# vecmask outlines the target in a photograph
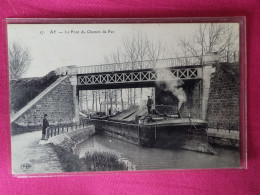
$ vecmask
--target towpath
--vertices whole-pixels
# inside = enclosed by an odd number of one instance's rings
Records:
[[[41,137],[41,131],[36,131],[12,136],[11,138],[12,152],[12,166],[13,174],[21,174],[44,173],[58,173],[63,172],[62,167],[57,156],[52,147],[48,144],[43,145],[39,144]]]

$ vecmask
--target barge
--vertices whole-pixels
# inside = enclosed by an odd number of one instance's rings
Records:
[[[144,114],[145,115],[135,115],[138,113],[136,111],[129,114],[129,112],[125,113],[126,117],[122,117],[126,120],[119,120],[118,117],[113,117],[106,119],[100,118],[90,119],[91,123],[95,124],[96,132],[98,133],[113,137],[143,147],[170,148],[178,148],[212,154],[216,154],[216,152],[209,146],[208,142],[206,129],[207,127],[207,122],[201,119],[181,118],[177,117],[177,118],[166,116],[160,116]],[[139,113],[145,113],[145,111],[138,110]]]

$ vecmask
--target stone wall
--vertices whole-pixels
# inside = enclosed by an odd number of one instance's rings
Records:
[[[216,66],[216,72],[212,75],[211,82],[211,86],[208,105],[207,117],[209,128],[218,129],[235,130],[239,130],[239,71],[239,63],[222,63]]]
[[[79,129],[75,131],[69,132],[52,137],[51,137],[46,141],[41,141],[40,144],[46,144],[51,143],[64,149],[69,152],[74,152],[74,150],[77,144],[87,139],[92,136],[95,132],[95,126],[91,125],[80,129]]]
[[[62,81],[50,91],[46,94],[36,103],[23,114],[14,122],[17,124],[23,126],[35,126],[40,125],[42,124],[43,116],[46,113],[48,116],[48,120],[50,124],[65,123],[71,123],[73,119],[74,115],[73,92],[72,86],[70,83],[69,78],[67,78]]]
[[[207,132],[208,138],[208,142],[213,145],[217,145],[229,147],[233,148],[237,148],[239,147],[240,133],[239,131],[231,130],[218,129],[214,129],[208,128]]]

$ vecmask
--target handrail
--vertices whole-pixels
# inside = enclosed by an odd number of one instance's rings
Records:
[[[46,139],[50,139],[48,138],[52,137],[65,133],[74,131],[79,130],[87,126],[88,124],[86,122],[82,122],[79,124],[72,123],[70,124],[60,124],[62,125],[51,126],[47,127],[46,131],[47,135],[46,133]]]
[[[226,62],[230,63],[239,62],[239,51],[237,50],[234,51],[230,51],[222,54],[224,55],[220,56],[220,62]]]
[[[190,56],[192,57],[187,57],[169,58],[153,60],[140,61],[132,62],[115,63],[109,64],[94,65],[90,66],[85,66],[77,67],[77,73],[79,74],[96,73],[103,72],[120,71],[124,71],[131,70],[136,69],[134,70],[145,69],[162,68],[183,66],[200,65],[202,61],[201,61],[200,57],[196,56]]]
[[[223,122],[209,122],[208,125],[208,129],[215,129],[217,132],[223,130],[228,130],[229,132],[232,131],[240,131],[239,126],[239,124],[234,122],[224,123],[226,122],[221,123]]]
[[[177,107],[176,106],[166,105],[157,105],[153,104],[152,107],[153,109],[154,107],[156,111],[160,114],[168,114],[166,115],[173,114],[181,114]],[[164,111],[166,112],[161,113],[163,112],[157,111],[159,110],[155,108],[159,108],[157,107],[161,108],[160,107],[166,108],[170,108],[173,110],[170,112],[165,111],[165,108]]]
[[[130,62],[113,63],[109,64],[105,64],[95,65],[85,66],[75,67],[77,73],[80,74],[98,73],[105,72],[121,71],[136,70],[146,69],[163,68],[173,67],[188,66],[200,66],[204,64],[205,60],[205,56],[189,56],[187,57],[165,58],[163,59],[149,60]],[[220,61],[223,62],[238,62],[239,60],[239,51],[235,50],[236,51],[232,51],[224,53],[220,56]]]

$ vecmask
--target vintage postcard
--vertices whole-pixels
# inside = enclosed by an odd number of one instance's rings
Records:
[[[239,35],[240,23],[144,23],[76,24],[7,24],[10,94],[11,142],[12,170],[14,174],[58,173],[71,172],[159,170],[220,168],[240,168],[240,84],[239,73],[240,61]]]

